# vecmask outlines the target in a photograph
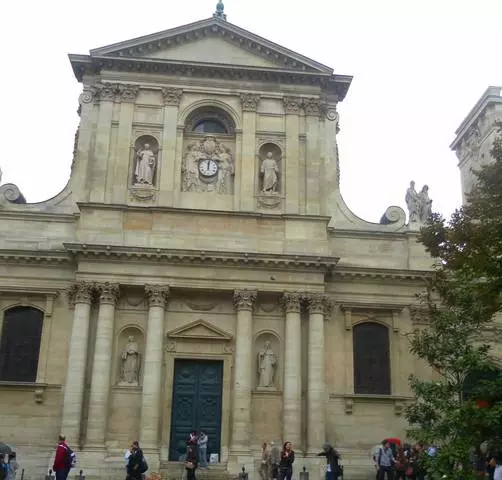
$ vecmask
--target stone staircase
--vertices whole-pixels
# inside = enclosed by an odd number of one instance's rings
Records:
[[[208,468],[198,468],[196,471],[196,476],[197,480],[234,480],[235,476],[232,476],[227,470],[226,465],[222,464],[210,465]],[[159,473],[161,474],[163,480],[186,480],[186,474],[184,464],[179,462],[179,465],[170,463],[169,467],[161,468]]]

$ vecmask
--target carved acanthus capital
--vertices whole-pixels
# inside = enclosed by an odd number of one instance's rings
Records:
[[[165,286],[147,285],[145,288],[145,293],[148,299],[150,307],[154,306],[158,306],[164,308],[166,307],[169,294],[169,287]]]
[[[306,304],[309,314],[321,314],[325,315],[329,304],[330,304],[328,296],[324,294],[320,293],[314,293],[310,294],[306,294],[305,297]]]
[[[78,303],[91,304],[94,298],[95,290],[95,284],[91,282],[86,282],[83,281],[72,284],[67,291],[68,297],[70,302],[73,306]]]
[[[183,90],[179,88],[165,87],[161,89],[164,101],[164,105],[169,106],[179,106],[183,94]]]
[[[337,134],[340,130],[339,121],[339,113],[338,113],[336,105],[330,104],[332,105],[326,104],[325,103],[322,107],[323,112],[325,117],[328,121],[335,122],[336,128],[336,132]]]
[[[300,313],[303,299],[303,294],[300,292],[285,292],[282,299],[284,309],[286,313],[290,312],[295,313]]]
[[[296,97],[284,97],[283,101],[284,107],[286,114],[297,114],[297,116],[300,112],[300,109],[302,105],[302,101],[300,98]]]
[[[242,110],[245,111],[251,111],[255,112],[257,109],[259,103],[260,97],[261,96],[253,94],[247,93],[242,93],[241,96]]]
[[[87,87],[86,87],[82,93],[80,95],[78,101],[80,105],[82,104],[86,104],[91,103],[94,97],[94,95],[95,89]]]
[[[118,91],[117,84],[107,83],[103,83],[101,82],[94,85],[93,87],[94,99],[102,101],[109,101],[113,102],[116,100]]]
[[[137,85],[119,84],[117,90],[117,99],[123,102],[129,103],[133,103],[135,102],[141,88]]]
[[[98,293],[99,293],[99,298],[100,304],[108,304],[115,305],[119,297],[120,293],[119,285],[110,283],[108,282],[104,283],[95,285]]]
[[[254,290],[235,290],[233,299],[234,301],[234,306],[236,310],[252,310],[255,301],[258,293]]]
[[[320,116],[321,112],[321,102],[319,99],[315,98],[304,99],[303,105],[306,115],[311,116]]]

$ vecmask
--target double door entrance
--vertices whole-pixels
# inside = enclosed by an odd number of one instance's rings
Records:
[[[169,460],[178,462],[185,453],[187,437],[191,431],[204,432],[209,436],[207,454],[220,454],[222,397],[223,361],[188,360],[176,359],[174,367],[173,391]]]

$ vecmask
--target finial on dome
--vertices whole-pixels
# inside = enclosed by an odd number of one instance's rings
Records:
[[[219,18],[226,21],[227,16],[226,15],[224,12],[224,5],[222,0],[219,0],[218,4],[216,6],[216,11],[213,15],[213,17]]]

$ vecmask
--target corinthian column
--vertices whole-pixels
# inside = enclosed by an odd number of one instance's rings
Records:
[[[95,286],[91,283],[82,282],[72,285],[68,292],[70,300],[74,305],[73,323],[69,345],[69,353],[63,403],[62,424],[61,432],[74,444],[80,443],[83,397],[85,382],[85,373],[87,361],[87,352],[91,305]]]
[[[146,286],[145,291],[149,301],[148,321],[144,368],[140,430],[140,439],[143,447],[149,449],[157,449],[159,438],[160,410],[160,404],[162,380],[164,316],[169,290],[168,286]]]
[[[319,449],[319,445],[323,445],[326,441],[325,418],[325,401],[326,393],[325,370],[324,325],[324,316],[327,303],[328,304],[326,295],[322,294],[312,294],[307,297],[307,303],[309,315],[308,338],[308,380],[307,403],[308,434],[307,437],[307,452],[312,452]]]
[[[285,292],[283,299],[283,303],[286,316],[285,335],[284,383],[283,404],[283,441],[291,441],[298,449],[301,444],[301,319],[300,315],[301,311],[301,294],[297,292]]]
[[[232,452],[249,452],[251,433],[251,403],[252,381],[252,308],[257,295],[257,291],[243,290],[236,290],[234,293],[234,304],[237,311],[236,346],[235,351],[234,391],[232,426]]]
[[[98,285],[99,297],[99,311],[98,315],[92,374],[87,432],[87,445],[104,448],[106,438],[108,410],[109,403],[111,370],[112,360],[111,355],[113,344],[114,321],[115,315],[115,305],[119,295],[119,286],[114,284],[107,283]]]

